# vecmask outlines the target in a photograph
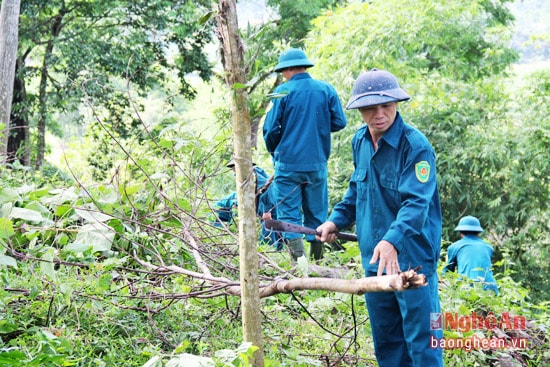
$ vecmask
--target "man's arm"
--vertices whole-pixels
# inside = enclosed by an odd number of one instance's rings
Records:
[[[278,98],[271,101],[264,121],[263,128],[263,135],[267,150],[272,156],[276,149],[281,139],[282,133],[283,122],[282,121],[282,115],[283,111],[281,98]]]
[[[433,150],[424,148],[412,153],[408,159],[402,170],[398,188],[401,200],[400,207],[396,218],[391,224],[383,239],[389,242],[400,252],[405,244],[406,239],[421,233],[429,211],[432,201],[437,189],[435,162],[435,155]],[[427,174],[425,176],[421,175],[423,171]]]
[[[335,90],[333,90],[333,94],[330,100],[331,124],[331,132],[335,132],[345,128],[347,123],[345,114],[343,109],[339,98]]]
[[[447,259],[447,263],[445,267],[443,268],[442,273],[444,273],[448,271],[453,271],[453,273],[456,269],[457,263],[457,258],[456,256],[457,254],[451,246],[448,248]]]

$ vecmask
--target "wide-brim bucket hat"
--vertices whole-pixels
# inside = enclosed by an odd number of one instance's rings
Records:
[[[482,232],[484,231],[480,224],[480,223],[479,219],[473,216],[466,216],[462,218],[461,218],[459,222],[457,228],[456,226],[455,231],[466,232]]]
[[[292,67],[296,67],[300,66],[308,68],[314,66],[314,65],[307,57],[304,51],[300,49],[295,48],[291,48],[283,52],[280,56],[277,64],[274,69],[275,72],[279,72],[285,69]]]

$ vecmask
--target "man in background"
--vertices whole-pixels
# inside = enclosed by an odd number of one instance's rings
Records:
[[[274,246],[278,252],[283,249],[283,241],[279,233],[268,230],[263,226],[263,221],[269,219],[278,219],[275,210],[275,203],[273,190],[271,186],[272,178],[261,168],[254,164],[253,165],[255,177],[256,207],[256,214],[262,221],[262,225],[259,239],[259,243],[265,243]],[[215,203],[216,211],[216,220],[213,225],[221,226],[223,222],[227,224],[232,224],[234,217],[234,208],[238,207],[237,192],[232,192],[219,200]],[[233,159],[225,166],[235,171],[235,163]]]
[[[492,290],[498,296],[498,287],[491,269],[492,265],[491,261],[493,253],[493,247],[479,237],[483,231],[479,219],[473,216],[465,216],[459,220],[458,226],[454,229],[460,233],[461,240],[455,242],[448,248],[447,259],[447,264],[443,270],[443,273],[458,270],[458,274],[462,275],[472,280],[481,282],[484,290]]]
[[[307,68],[314,66],[301,49],[292,48],[280,54],[279,61],[274,70],[282,75],[288,81],[278,86],[270,96],[271,102],[263,126],[263,134],[266,146],[273,159],[274,165],[274,190],[277,207],[277,215],[279,220],[315,229],[326,220],[328,213],[328,189],[327,164],[331,150],[331,133],[343,129],[346,125],[346,119],[338,96],[334,88],[328,83],[313,79],[307,72]],[[294,260],[305,255],[304,243],[301,234],[291,233],[284,233],[285,241]],[[310,256],[317,260],[323,258],[323,244],[312,235],[306,235],[306,239],[310,244]]]

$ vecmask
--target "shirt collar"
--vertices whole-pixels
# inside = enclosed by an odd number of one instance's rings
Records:
[[[297,74],[296,74],[292,76],[290,80],[306,79],[307,78],[311,79],[311,77],[309,73],[305,72]]]

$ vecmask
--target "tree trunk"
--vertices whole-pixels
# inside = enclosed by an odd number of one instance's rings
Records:
[[[43,59],[43,63],[41,69],[41,74],[39,86],[39,113],[37,125],[37,156],[34,165],[36,169],[40,169],[43,164],[45,152],[45,138],[47,114],[47,102],[48,98],[47,94],[48,76],[48,67],[49,69],[48,60],[50,59],[53,52],[54,43],[51,38],[47,43]]]
[[[259,290],[257,241],[257,228],[255,208],[255,181],[252,160],[250,116],[247,105],[246,77],[243,50],[238,30],[236,0],[219,0],[219,4],[217,20],[218,34],[222,49],[222,61],[224,66],[226,83],[231,93],[231,114],[234,142],[234,152],[238,206],[239,226],[240,277],[242,304],[242,324],[244,341],[249,342],[259,348],[254,354],[252,366],[257,367],[264,367],[263,345],[261,323],[261,306]]]
[[[50,60],[52,59],[55,41],[59,36],[63,27],[63,19],[67,12],[67,10],[64,5],[59,11],[59,13],[52,24],[50,37],[46,45],[43,57],[41,70],[40,71],[39,96],[39,113],[37,125],[37,157],[34,165],[36,169],[40,169],[42,167],[44,160],[46,143],[45,141],[47,114],[48,90],[47,90],[49,75]]]
[[[8,141],[8,147],[7,151],[8,157],[8,163],[17,160],[24,166],[30,166],[30,141],[28,121],[28,116],[26,104],[26,94],[25,79],[21,71],[24,61],[20,56],[17,61],[13,94],[11,115],[10,122],[10,135]]]
[[[7,145],[9,134],[9,126],[15,74],[15,68],[17,56],[19,16],[20,10],[20,0],[3,0],[1,5],[0,16],[0,136],[0,164],[4,163],[7,158]]]

